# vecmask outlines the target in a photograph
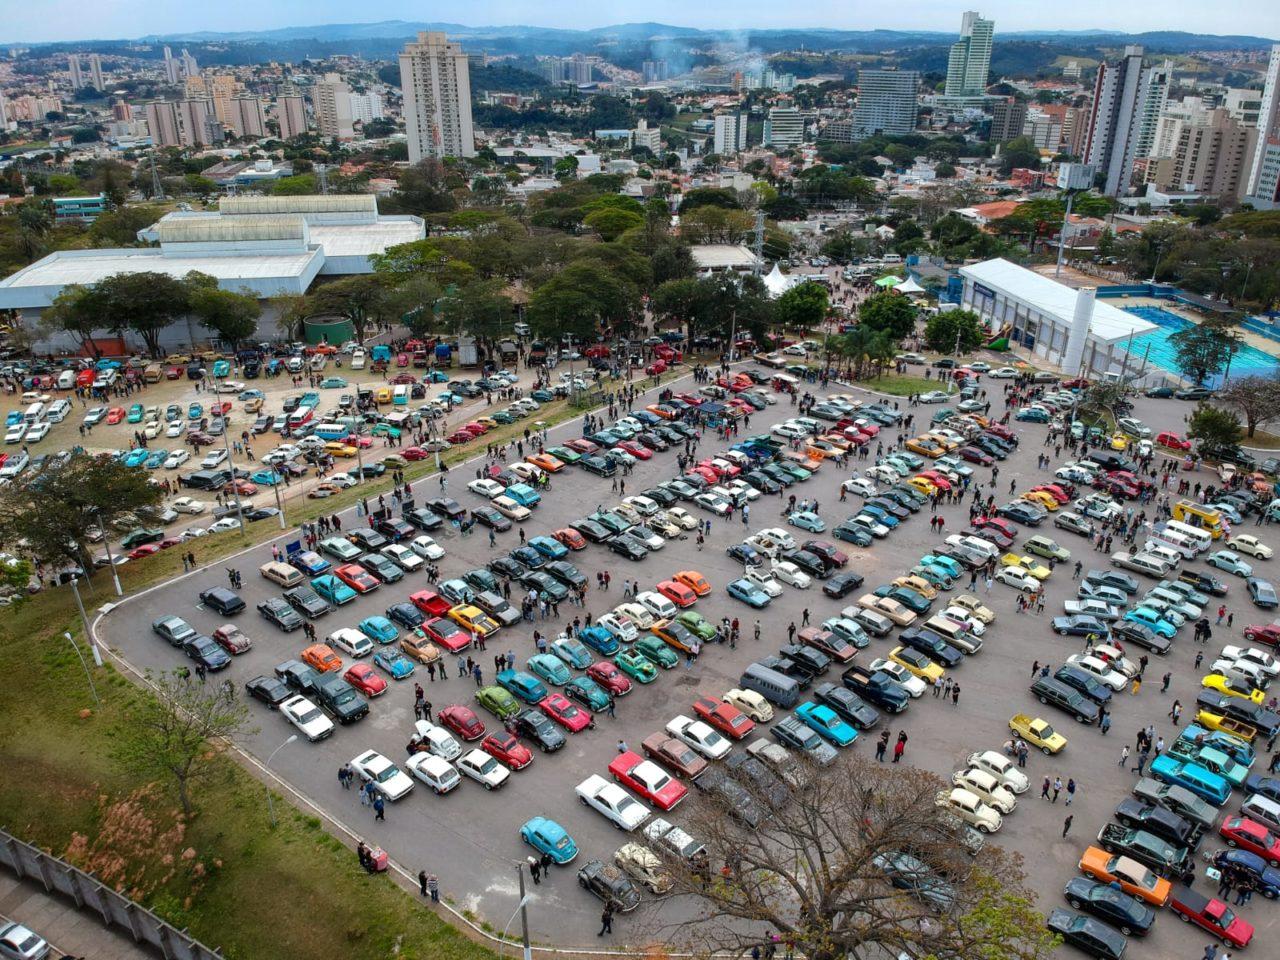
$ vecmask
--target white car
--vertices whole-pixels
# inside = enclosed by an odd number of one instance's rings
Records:
[[[624,498],[622,502],[634,510],[640,517],[645,518],[655,515],[660,509],[659,505],[654,501],[647,497],[637,495]]]
[[[739,479],[734,479],[727,482],[723,485],[729,492],[740,498],[744,497],[748,501],[754,501],[760,498],[761,492],[743,480]]]
[[[641,525],[632,528],[629,532],[630,536],[640,541],[651,551],[655,551],[663,548],[666,544],[666,540],[645,526]]]
[[[864,477],[857,477],[844,481],[842,487],[846,492],[851,493],[865,497],[870,497],[878,495],[878,489],[873,481]]]
[[[410,544],[411,549],[420,556],[428,560],[439,560],[445,556],[445,550],[430,535],[420,535],[412,540]]]
[[[653,591],[645,591],[636,595],[635,600],[656,619],[673,619],[679,612],[672,601],[663,595]]]
[[[473,492],[489,499],[503,495],[505,491],[503,485],[491,479],[478,479],[471,481],[468,485],[468,489]]]
[[[207,504],[194,498],[185,496],[174,499],[170,504],[171,509],[181,514],[202,514],[207,508]]]
[[[886,658],[879,658],[872,661],[868,669],[873,672],[878,671],[883,671],[902,685],[913,698],[917,698],[923,695],[929,686],[924,680],[914,675],[902,665]]]
[[[22,442],[30,425],[25,421],[21,421],[8,429],[5,435],[5,444],[16,444]]]
[[[167,438],[172,438],[180,437],[187,431],[187,426],[185,420],[176,420],[167,424],[164,432]]]
[[[761,532],[747,537],[743,544],[772,559],[778,557],[785,549],[782,544],[772,538],[765,533]]]
[[[890,485],[896,483],[900,478],[899,474],[890,467],[885,465],[877,465],[869,468],[864,471],[865,477]]]
[[[51,955],[51,948],[49,943],[29,928],[18,922],[0,923],[0,956],[12,960],[44,960]]]
[[[639,632],[634,621],[615,612],[606,614],[598,618],[596,622],[603,626],[621,640],[627,643],[634,642],[639,636]]]
[[[1014,379],[1019,375],[1019,371],[1015,368],[1008,366],[1004,366],[991,371],[986,375],[990,378],[997,379]]]
[[[955,606],[949,606],[942,611],[940,616],[957,623],[964,627],[969,633],[979,637],[984,635],[986,627],[984,623],[963,607]]]
[[[1114,669],[1105,661],[1099,658],[1085,654],[1074,654],[1066,658],[1066,663],[1075,666],[1085,672],[1090,674],[1114,691],[1122,691],[1130,680],[1127,676],[1119,671]]]
[[[773,719],[774,713],[772,705],[760,694],[754,691],[735,688],[730,690],[722,696],[722,700],[737,709],[757,723],[768,723]]]
[[[334,724],[318,707],[304,696],[297,695],[283,702],[279,708],[282,715],[311,742],[316,742],[329,736],[334,731]]]
[[[1010,813],[1017,807],[1017,800],[1012,791],[1007,788],[999,778],[984,770],[972,768],[954,773],[952,780],[954,785],[970,792],[1002,814]]]
[[[406,767],[412,775],[432,789],[438,795],[450,792],[462,781],[455,767],[441,757],[429,752],[418,752],[406,759]]]
[[[524,462],[519,462],[514,464],[510,465],[509,469],[515,475],[526,481],[535,480],[539,480],[543,473],[542,469],[532,464]]]
[[[1086,599],[1070,600],[1064,601],[1064,612],[1069,615],[1088,615],[1107,622],[1116,621],[1120,616],[1118,608],[1099,599],[1093,598]]]
[[[1058,479],[1080,484],[1081,483],[1090,484],[1094,482],[1095,476],[1093,472],[1077,466],[1067,465],[1056,470],[1054,475]]]
[[[724,516],[728,514],[732,506],[729,501],[713,493],[708,492],[696,495],[693,501],[696,505],[719,516]]]
[[[423,567],[425,563],[424,558],[413,550],[401,544],[392,544],[385,547],[380,551],[382,555],[393,561],[399,567],[407,572],[413,572]]]
[[[697,529],[700,524],[700,522],[683,508],[679,507],[667,508],[666,515],[667,519],[677,526],[684,530],[688,531]]]
[[[26,435],[26,443],[35,443],[41,441],[49,432],[51,428],[50,424],[46,422],[39,422],[30,426]]]
[[[456,766],[460,773],[478,782],[487,790],[497,789],[504,785],[511,776],[510,770],[489,754],[479,749],[473,749],[456,760]]]
[[[666,724],[667,732],[707,758],[712,760],[721,759],[731,751],[731,743],[703,721],[695,720],[683,715],[678,715]]]
[[[937,806],[951,812],[983,833],[991,833],[1000,829],[1002,818],[998,812],[973,793],[965,789],[957,787],[950,790],[939,791],[936,795],[935,802]]]
[[[772,565],[772,574],[776,579],[799,589],[808,589],[812,584],[812,578],[793,563],[786,561],[774,561]]]
[[[1221,658],[1239,664],[1245,664],[1251,666],[1263,675],[1272,679],[1280,677],[1280,662],[1272,655],[1262,650],[1252,647],[1246,648],[1228,645],[1221,650]]]
[[[1040,581],[1031,575],[1026,569],[1019,566],[1003,567],[996,575],[995,579],[1024,592],[1037,592],[1040,588]]]
[[[607,780],[602,776],[593,774],[575,788],[575,792],[583,804],[594,809],[613,823],[615,827],[630,832],[640,826],[650,816],[651,811],[629,794],[624,788]]]
[[[374,788],[388,800],[395,801],[407,795],[414,787],[413,779],[402,771],[389,759],[376,751],[370,750],[359,755],[351,761],[351,765],[361,777],[373,782]]]
[[[878,539],[886,538],[889,534],[889,528],[878,522],[870,516],[865,514],[858,514],[846,521],[847,524],[860,527]]]
[[[326,643],[337,650],[357,659],[367,656],[373,652],[373,644],[366,635],[353,627],[341,627],[330,633],[325,639]]]
[[[994,750],[989,750],[984,752],[971,754],[967,761],[968,767],[982,770],[998,778],[1012,793],[1019,794],[1027,791],[1030,784],[1028,779],[1017,767],[1013,760]]]
[[[647,630],[652,627],[656,619],[649,609],[637,602],[625,602],[615,607],[613,612],[615,616],[629,620],[633,625],[641,630]]]
[[[168,469],[177,469],[190,460],[190,453],[184,449],[179,449],[168,455],[164,463],[164,467]]]
[[[772,598],[780,596],[783,592],[783,587],[780,581],[774,577],[772,573],[761,568],[754,567],[747,569],[742,578],[747,580],[763,591]]]
[[[786,422],[774,426],[771,430],[772,434],[788,439],[802,439],[808,435],[808,431],[804,428],[792,422]]]
[[[516,522],[522,522],[529,519],[532,515],[530,510],[509,497],[503,495],[492,498],[490,502],[493,508],[502,515]]]
[[[446,729],[425,720],[418,720],[414,725],[416,735],[420,741],[426,744],[428,752],[447,761],[453,761],[463,754],[461,745],[453,735]]]
[[[791,550],[797,548],[796,540],[790,532],[782,528],[765,528],[759,531],[756,536],[769,539],[777,543],[785,550]]]
[[[207,532],[210,534],[216,534],[241,529],[241,524],[238,518],[233,516],[228,516],[216,521],[208,527]]]
[[[1270,559],[1273,554],[1272,548],[1264,544],[1255,537],[1247,534],[1233,536],[1226,541],[1226,545],[1241,553],[1245,553],[1258,559]]]

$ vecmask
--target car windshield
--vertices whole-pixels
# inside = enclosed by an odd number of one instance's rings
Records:
[[[486,775],[491,773],[497,766],[497,760],[490,758],[478,767],[479,772]]]
[[[321,716],[319,709],[311,708],[297,715],[299,722],[305,724],[313,722]]]
[[[394,765],[390,764],[379,773],[376,779],[380,783],[384,783],[396,776],[399,772],[398,768]]]

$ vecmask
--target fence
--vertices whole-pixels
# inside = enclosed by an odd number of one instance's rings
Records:
[[[106,925],[121,927],[129,932],[137,942],[152,945],[167,960],[221,960],[220,954],[164,921],[145,908],[101,883],[91,875],[68,863],[16,838],[4,830],[0,830],[0,862],[11,870],[21,879],[33,879],[41,883],[47,891],[60,893],[74,901],[78,908],[99,914]]]

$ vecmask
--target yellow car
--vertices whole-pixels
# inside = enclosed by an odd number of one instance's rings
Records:
[[[931,686],[944,675],[944,669],[925,655],[911,648],[900,646],[890,652],[889,659],[903,667],[909,672]]]
[[[817,439],[843,452],[847,452],[853,445],[851,441],[836,434],[825,434],[818,437]]]
[[[1110,449],[1114,451],[1122,451],[1126,450],[1130,440],[1122,433],[1115,433],[1109,440]]]
[[[1025,714],[1018,714],[1010,719],[1008,726],[1012,732],[1047,755],[1056,754],[1065,748],[1068,742],[1066,738],[1054,730],[1051,724],[1040,718],[1033,718]]]
[[[478,423],[487,427],[493,429],[501,425],[497,421],[490,417],[478,417],[474,422]]]
[[[1048,568],[1029,556],[1020,556],[1013,553],[1007,553],[1000,558],[1000,565],[1006,567],[1022,567],[1032,576],[1039,580],[1044,580],[1048,578],[1051,572]]]
[[[921,438],[932,441],[946,451],[949,452],[955,449],[958,445],[950,439],[940,434],[932,433],[927,433]]]
[[[929,479],[922,476],[916,476],[907,481],[908,484],[926,495],[931,496],[937,491],[937,487]]]
[[[899,577],[892,581],[892,586],[906,588],[914,591],[931,600],[938,596],[938,591],[933,585],[923,578],[916,575],[909,575]]]
[[[389,387],[379,387],[375,393],[375,400],[377,404],[388,404],[392,402],[393,398],[393,390]]]
[[[1026,501],[1031,502],[1043,507],[1050,512],[1056,512],[1060,507],[1059,501],[1050,494],[1044,491],[1030,491],[1020,495],[1020,498]]]
[[[337,441],[332,441],[325,444],[324,451],[332,456],[348,458],[356,456],[357,452],[356,447]]]
[[[914,453],[931,458],[937,458],[941,456],[946,452],[944,448],[934,441],[923,438],[913,438],[905,442],[905,448]]]
[[[479,637],[487,637],[498,629],[498,624],[480,609],[470,605],[459,605],[450,609],[447,616],[460,626]]]
[[[246,412],[251,413],[257,413],[262,409],[263,403],[263,398],[259,397],[254,397],[245,402],[244,407]]]
[[[1251,725],[1239,720],[1205,710],[1200,710],[1197,715],[1196,720],[1197,724],[1206,729],[1224,732],[1246,743],[1250,742],[1257,736],[1257,729]]]
[[[966,610],[976,619],[985,624],[991,624],[996,619],[994,612],[988,608],[974,595],[965,594],[952,598],[951,603]]]
[[[1231,679],[1221,674],[1214,673],[1206,676],[1202,680],[1202,687],[1207,688],[1228,696],[1242,698],[1259,705],[1264,702],[1265,694],[1261,689],[1256,689],[1245,683]]]

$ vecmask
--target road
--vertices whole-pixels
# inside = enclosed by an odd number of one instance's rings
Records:
[[[400,760],[412,728],[412,685],[404,681],[373,703],[369,718],[317,745],[296,743],[278,752],[271,770],[357,834],[381,845],[414,874],[423,867],[438,874],[446,897],[501,929],[517,905],[515,865],[529,852],[517,836],[520,823],[538,813],[564,823],[587,858],[608,859],[623,840],[602,818],[574,802],[573,786],[608,765],[620,738],[632,746],[689,706],[696,693],[719,694],[735,684],[746,663],[785,644],[785,627],[807,608],[818,623],[847,603],[790,588],[767,611],[761,643],[751,641],[753,612],[726,597],[721,588],[741,571],[724,550],[757,528],[779,524],[778,502],[764,499],[753,509],[750,528],[716,519],[705,550],[697,552],[692,540],[672,543],[639,563],[629,563],[595,545],[571,557],[593,582],[586,608],[598,616],[620,601],[623,577],[650,586],[679,569],[698,568],[718,588],[695,608],[707,618],[740,617],[746,638],[736,651],[710,646],[691,671],[681,667],[619,701],[616,722],[602,717],[596,730],[573,737],[564,751],[538,759],[499,793],[486,794],[471,781],[442,799],[420,788],[390,808],[383,824],[337,783],[337,768],[369,746]],[[1037,787],[1043,776],[1073,777],[1079,786],[1072,809],[1038,799],[1038,788],[1028,792],[995,839],[1024,854],[1029,880],[1047,909],[1062,905],[1061,888],[1074,874],[1080,852],[1131,788],[1135,775],[1116,766],[1122,745],[1150,721],[1168,741],[1177,735],[1166,714],[1173,696],[1190,705],[1198,688],[1190,639],[1182,636],[1168,659],[1151,665],[1155,677],[1172,670],[1172,688],[1161,696],[1158,682],[1144,683],[1141,695],[1118,698],[1109,737],[1037,704],[1026,690],[1033,661],[1056,663],[1080,648],[1077,640],[1054,637],[1046,622],[1074,592],[1069,569],[1061,565],[1048,582],[1044,622],[1016,614],[1014,591],[998,583],[984,600],[998,614],[982,652],[957,669],[962,695],[956,705],[926,695],[890,725],[911,735],[905,760],[949,778],[971,751],[996,748],[1008,737],[1007,720],[1015,712],[1043,713],[1072,739],[1066,751],[1055,759],[1033,754],[1026,772]],[[251,609],[237,619],[256,642],[226,673],[237,685],[301,651],[301,633],[285,635],[253,616],[252,605],[277,590],[252,572],[270,557],[270,543],[127,600],[101,619],[97,628],[105,642],[137,669],[172,670],[180,658],[148,629],[154,618],[175,612],[210,633],[223,619],[195,604],[199,590],[226,583],[225,566],[244,571],[244,598]],[[550,880],[533,889],[529,920],[535,942],[595,945],[600,904],[575,886],[572,869],[556,869]],[[573,469],[559,475],[525,529],[528,536],[549,532],[613,501],[607,482]],[[866,575],[869,588],[907,571],[938,537],[930,534],[925,510],[868,551],[852,550],[852,568]],[[1035,466],[1046,427],[1015,423],[1023,446],[1001,466],[997,496],[1001,503],[1013,479],[1021,490],[1048,477]],[[696,908],[690,903],[647,904],[616,924],[615,946],[646,941]],[[1206,938],[1163,915],[1150,938],[1132,943],[1132,956],[1197,956]],[[320,633],[357,622],[421,587],[414,576],[343,608],[316,626]],[[841,475],[832,463],[791,493],[818,501],[830,525],[853,510],[837,502]],[[493,558],[484,534],[463,539],[445,534],[444,576],[456,576]],[[555,635],[559,624],[537,623],[503,631],[478,656],[489,681],[494,651],[513,649],[521,662],[533,652],[532,628]],[[254,720],[262,728],[242,745],[263,759],[292,732],[282,720],[254,704]],[[675,450],[638,465],[625,486],[633,493],[674,475]],[[424,685],[434,706],[471,702],[475,684],[451,673],[447,682]],[[1183,404],[1139,400],[1137,412],[1156,430],[1180,428]],[[1263,938],[1276,933],[1275,906],[1258,900],[1243,910]],[[480,501],[462,487],[474,475],[474,464],[452,470],[449,492],[467,506]],[[759,432],[793,413],[784,400],[754,418],[746,433]],[[1083,539],[1066,533],[1058,538],[1090,567],[1103,565]],[[941,508],[948,534],[962,529],[964,509]],[[614,586],[607,599],[596,591],[594,573],[608,569]],[[1236,632],[1253,619],[1235,590]],[[576,435],[576,420],[551,430],[552,444]],[[885,654],[892,644],[886,637],[861,656]],[[499,536],[499,550],[519,544],[514,531]],[[994,413],[1002,409],[998,384],[990,383]],[[1060,839],[1065,814],[1075,815],[1071,834]],[[711,453],[721,446],[707,436],[699,453]],[[561,621],[583,612],[563,603]],[[437,495],[435,480],[427,480],[423,496]],[[937,408],[913,410],[922,422]],[[853,749],[871,750],[871,737]],[[1214,640],[1230,642],[1223,627]]]

